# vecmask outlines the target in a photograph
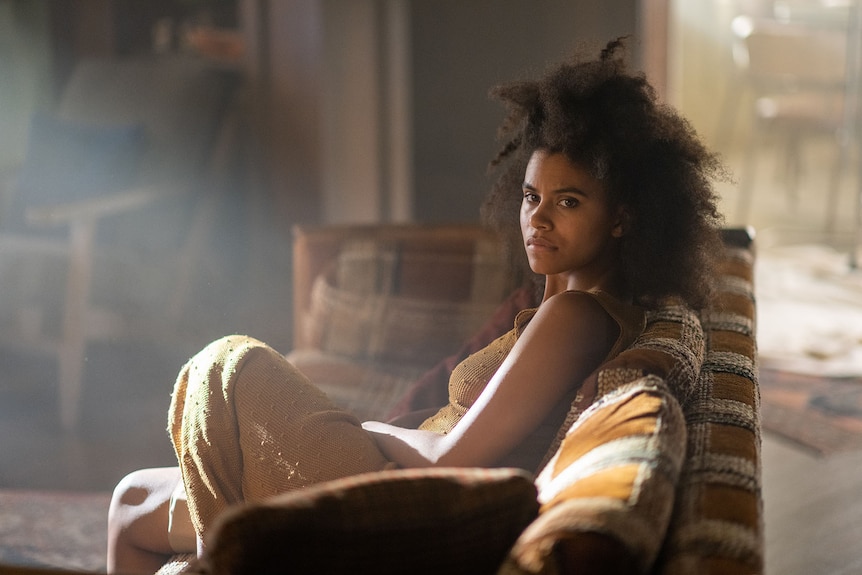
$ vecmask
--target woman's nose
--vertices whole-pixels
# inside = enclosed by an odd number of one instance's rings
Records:
[[[536,229],[545,229],[549,227],[550,223],[547,212],[547,204],[544,202],[540,202],[535,208],[530,216],[530,225]]]

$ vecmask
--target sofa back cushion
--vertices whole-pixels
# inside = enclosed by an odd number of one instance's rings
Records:
[[[304,339],[313,348],[355,360],[373,361],[429,367],[450,354],[493,314],[497,301],[455,301],[403,296],[368,289],[368,283],[356,282],[360,290],[354,290],[355,277],[365,281],[367,274],[345,274],[337,265],[334,270],[317,278],[312,291],[310,312],[307,317]],[[363,268],[367,271],[378,271],[382,267],[369,260]]]
[[[450,234],[443,228],[438,236],[433,228],[414,226],[411,233],[405,228],[391,229],[384,227],[346,234],[338,239],[329,259],[312,280],[306,306],[297,309],[297,348],[312,348],[355,360],[409,365],[427,368],[452,353],[483,324],[508,292],[504,261],[497,239],[479,228],[464,229],[461,235]]]

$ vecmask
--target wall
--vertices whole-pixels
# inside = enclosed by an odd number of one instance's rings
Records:
[[[489,185],[486,175],[486,165],[496,152],[495,132],[502,115],[502,106],[487,97],[489,88],[496,84],[540,72],[548,65],[564,59],[582,42],[603,42],[618,36],[634,34],[636,27],[636,3],[631,0],[606,0],[602,2],[561,0],[469,0],[416,0],[411,4],[413,122],[414,218],[422,222],[475,221],[481,201]]]
[[[585,0],[350,0],[286,0],[282,2],[244,0],[245,5],[268,6],[272,115],[295,118],[296,124],[276,122],[279,131],[290,130],[295,144],[273,148],[272,176],[282,215],[292,220],[328,223],[396,221],[444,222],[477,220],[479,205],[487,187],[485,168],[495,149],[494,135],[503,109],[486,97],[491,85],[541,70],[548,64],[563,59],[582,41],[604,42],[613,37],[636,33],[638,2],[634,0],[608,0],[602,3]],[[317,65],[317,74],[294,65],[295,53],[302,53],[309,66]],[[275,89],[278,83],[289,86],[294,98],[287,99]],[[299,35],[295,33],[297,21],[318,25]],[[314,35],[317,43],[302,40]],[[307,206],[316,199],[317,210]],[[635,38],[635,57],[640,49]]]

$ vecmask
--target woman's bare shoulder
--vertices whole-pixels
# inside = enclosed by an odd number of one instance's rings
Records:
[[[567,290],[554,295],[543,302],[540,308],[544,307],[548,311],[552,311],[554,315],[564,314],[571,315],[575,318],[582,320],[594,319],[603,316],[610,318],[610,316],[595,296],[589,292],[573,290]]]
[[[616,323],[612,317],[591,293],[580,291],[564,291],[550,297],[541,304],[531,322],[533,332],[551,332],[560,337],[581,339],[587,337],[590,341],[595,341],[595,336],[605,333],[616,328]]]

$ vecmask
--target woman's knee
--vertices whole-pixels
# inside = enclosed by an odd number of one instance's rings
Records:
[[[232,364],[241,363],[243,358],[252,350],[261,349],[272,351],[267,344],[250,336],[234,334],[222,337],[211,342],[193,357],[192,362],[204,365],[219,364]]]
[[[241,335],[229,335],[213,341],[192,357],[184,369],[181,378],[189,378],[191,388],[207,387],[206,395],[213,391],[212,387],[221,388],[224,394],[229,394],[228,390],[235,381],[248,362],[263,361],[268,364],[287,362],[284,358],[266,344],[254,338]]]
[[[242,367],[255,349],[269,349],[264,343],[246,336],[232,335],[215,340],[196,353],[185,365],[180,372],[175,383],[169,413],[169,429],[175,441],[179,439],[176,435],[183,424],[184,419],[190,416],[196,418],[201,414],[196,412],[215,413],[222,411],[218,406],[231,401],[232,389]]]
[[[265,343],[252,337],[241,335],[231,335],[213,341],[191,359],[179,377],[186,385],[180,392],[187,396],[195,396],[196,405],[211,401],[233,401],[237,387],[251,388],[252,393],[266,395],[271,394],[280,395],[292,386],[309,387],[312,383],[280,353]]]
[[[218,338],[206,345],[200,353],[207,355],[228,355],[239,349],[246,347],[266,347],[266,344],[261,341],[249,336],[237,334],[233,334]]]

